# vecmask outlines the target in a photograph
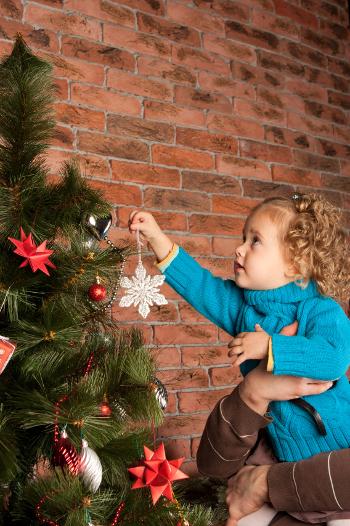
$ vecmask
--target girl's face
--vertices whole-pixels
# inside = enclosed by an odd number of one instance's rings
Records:
[[[278,226],[273,223],[264,209],[260,209],[247,218],[243,233],[243,243],[236,250],[236,254],[234,266],[235,279],[236,285],[244,289],[261,290],[266,290],[280,287],[294,280],[293,276],[295,272],[291,263],[287,261],[282,249],[279,233]]]

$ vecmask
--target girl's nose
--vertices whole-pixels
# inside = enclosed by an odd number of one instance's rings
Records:
[[[235,252],[236,257],[242,257],[243,255],[243,244],[236,247]]]

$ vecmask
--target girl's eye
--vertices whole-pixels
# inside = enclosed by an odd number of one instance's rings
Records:
[[[252,239],[252,243],[253,245],[256,244],[260,242],[259,238],[256,236],[255,235]]]

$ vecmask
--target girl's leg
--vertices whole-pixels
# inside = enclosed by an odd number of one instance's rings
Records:
[[[278,512],[268,504],[264,504],[260,509],[244,517],[238,521],[238,526],[268,526],[274,517]]]

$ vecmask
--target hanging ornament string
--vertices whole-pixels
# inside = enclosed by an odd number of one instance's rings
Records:
[[[50,493],[52,494],[45,495],[42,497],[36,506],[36,516],[40,523],[41,524],[46,524],[50,526],[61,526],[56,522],[51,520],[45,517],[41,511],[41,509],[45,502],[49,497],[55,493],[55,492]]]
[[[123,307],[138,306],[138,311],[144,319],[147,317],[150,311],[150,306],[157,305],[164,305],[168,303],[164,295],[159,293],[159,288],[164,282],[166,276],[160,275],[156,275],[152,276],[148,275],[142,263],[141,250],[142,243],[141,242],[138,229],[136,235],[138,258],[138,263],[135,270],[135,274],[130,279],[125,277],[120,280],[120,285],[127,290],[126,294],[120,299],[119,306]]]
[[[113,520],[111,524],[111,526],[116,526],[118,523],[123,510],[125,506],[125,502],[123,501],[122,501],[117,508],[116,512],[115,513]]]

